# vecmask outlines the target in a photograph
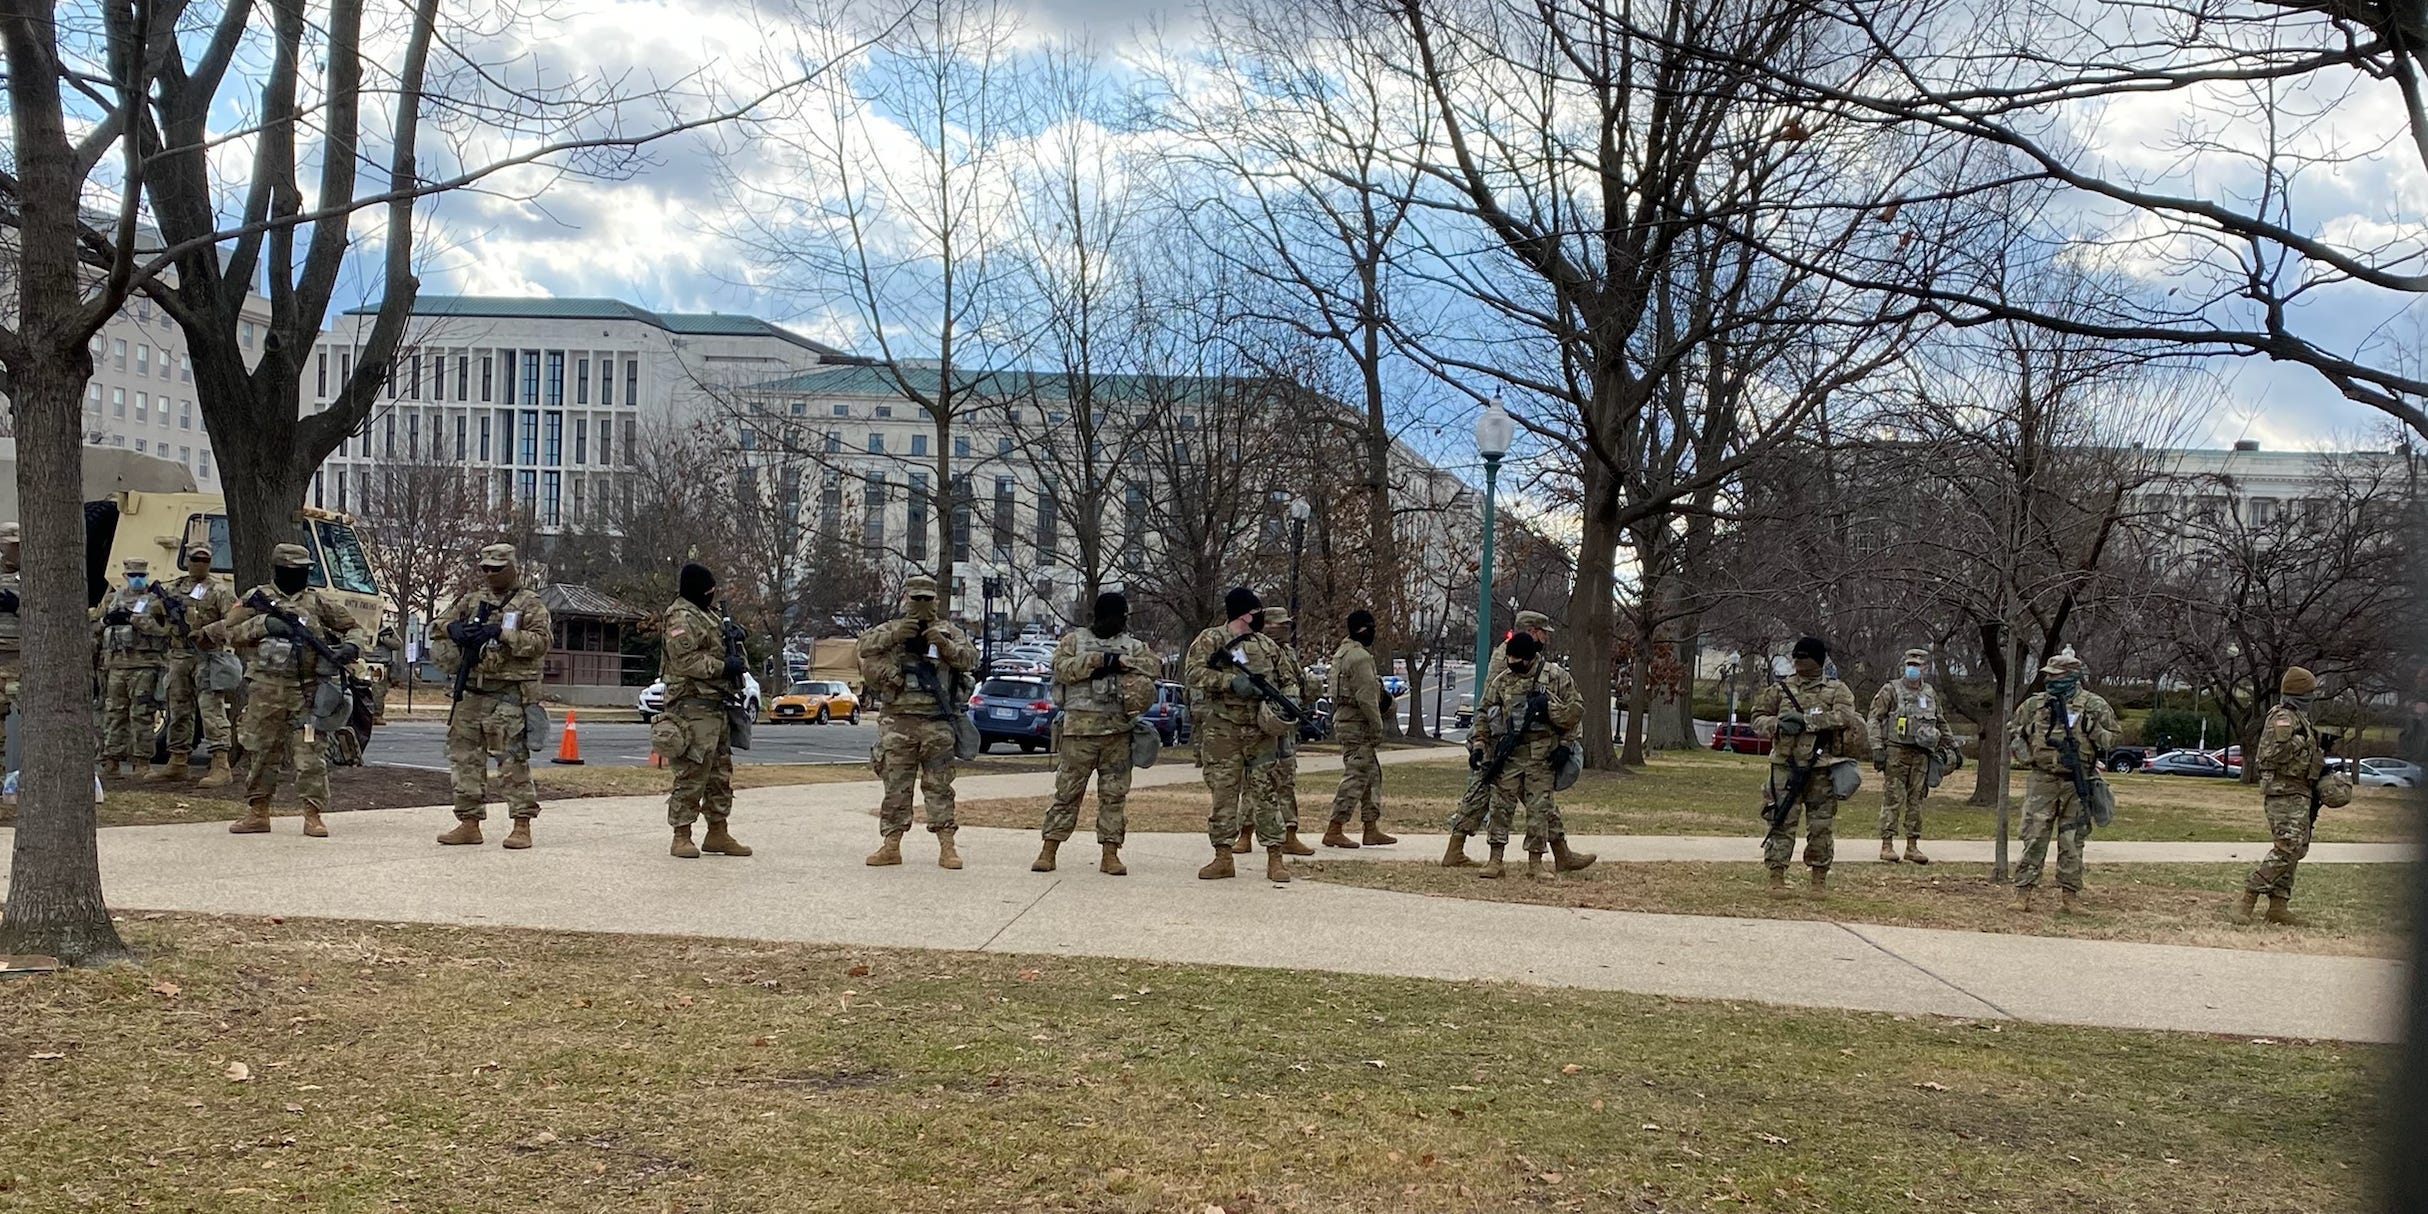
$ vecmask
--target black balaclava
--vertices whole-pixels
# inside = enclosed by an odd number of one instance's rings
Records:
[[[1377,633],[1377,623],[1372,613],[1363,609],[1358,609],[1349,614],[1346,620],[1346,630],[1351,639],[1361,646],[1370,648],[1375,644]]]
[[[1506,643],[1504,653],[1508,663],[1513,669],[1520,664],[1531,662],[1541,654],[1543,648],[1541,642],[1528,633],[1521,631],[1512,635]]]
[[[1094,607],[1094,618],[1090,629],[1099,639],[1110,639],[1119,635],[1126,630],[1128,607],[1126,596],[1118,592],[1104,592],[1097,597]]]
[[[307,567],[295,567],[281,566],[273,568],[273,583],[282,594],[291,595],[302,592],[308,585],[311,570]]]
[[[1267,626],[1267,621],[1263,611],[1259,610],[1250,616],[1250,631],[1256,633],[1263,633]]]
[[[713,574],[706,566],[696,563],[687,563],[681,569],[678,580],[678,596],[705,610],[711,609],[713,592],[717,583]]]

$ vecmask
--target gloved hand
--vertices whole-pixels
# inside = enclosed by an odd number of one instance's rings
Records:
[[[361,657],[360,647],[351,642],[340,642],[334,646],[332,651],[340,665],[350,665]]]
[[[1246,673],[1232,675],[1230,686],[1233,694],[1244,697],[1253,696],[1257,694],[1254,684]]]
[[[1873,764],[1876,772],[1885,772],[1888,758],[1888,752],[1886,748],[1874,749],[1873,756]]]
[[[451,621],[446,627],[445,632],[450,640],[459,647],[468,648],[475,644],[480,625],[468,620],[459,620]]]
[[[1206,657],[1206,666],[1211,669],[1221,670],[1229,668],[1233,663],[1230,650],[1217,647]]]
[[[725,661],[723,668],[723,678],[735,678],[743,674],[746,669],[746,662],[741,656],[729,656]]]
[[[0,589],[0,613],[15,614],[19,611],[20,601],[18,594],[14,590]]]
[[[1478,747],[1470,746],[1468,750],[1468,764],[1471,771],[1479,771],[1484,762],[1484,751]]]
[[[1108,653],[1102,656],[1099,663],[1099,673],[1109,675],[1117,675],[1125,669],[1121,657],[1117,654]]]
[[[104,615],[103,620],[105,625],[115,627],[131,624],[132,614],[128,609],[122,607],[113,609]]]
[[[1536,690],[1528,694],[1525,706],[1528,712],[1539,717],[1547,717],[1550,704],[1547,692],[1540,690]]]
[[[1807,721],[1803,711],[1792,709],[1785,709],[1779,713],[1777,721],[1777,732],[1782,736],[1794,737],[1803,734],[1807,728]]]
[[[281,638],[289,637],[291,633],[290,627],[283,618],[275,616],[265,616],[264,621],[264,630],[266,635],[270,637]]]

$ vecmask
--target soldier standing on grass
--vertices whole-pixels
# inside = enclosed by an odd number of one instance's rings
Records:
[[[878,741],[872,752],[872,764],[884,787],[880,813],[881,846],[864,861],[869,866],[901,865],[901,840],[913,823],[913,780],[923,794],[929,829],[938,839],[938,866],[952,871],[964,867],[957,850],[954,781],[957,743],[954,718],[962,712],[957,680],[975,670],[980,652],[964,633],[941,616],[935,578],[920,574],[905,580],[901,616],[862,633],[857,654],[865,685],[882,696]]]
[[[1894,845],[1901,825],[1906,839],[1905,861],[1925,865],[1931,862],[1918,847],[1922,833],[1922,804],[1929,792],[1929,761],[1948,733],[1944,703],[1937,689],[1925,681],[1929,655],[1926,650],[1916,648],[1905,651],[1901,677],[1883,685],[1875,695],[1867,720],[1874,770],[1884,776],[1883,805],[1879,821],[1881,861],[1892,863],[1900,861]]]
[[[1753,727],[1760,736],[1774,741],[1765,791],[1765,804],[1770,826],[1762,846],[1772,892],[1785,893],[1787,869],[1794,858],[1796,828],[1800,815],[1806,828],[1805,861],[1814,893],[1826,892],[1827,875],[1834,858],[1834,819],[1840,801],[1830,769],[1848,759],[1855,740],[1863,738],[1864,721],[1846,684],[1824,674],[1829,651],[1824,641],[1810,636],[1800,639],[1792,649],[1793,674],[1768,683],[1755,698]]]
[[[304,803],[304,836],[325,837],[328,832],[323,817],[329,797],[327,770],[313,720],[324,682],[340,679],[345,666],[359,659],[368,635],[333,597],[310,585],[313,558],[301,544],[276,545],[272,555],[273,582],[248,591],[222,620],[210,626],[213,641],[252,649],[246,673],[247,699],[237,738],[247,754],[246,817],[228,827],[235,834],[267,833],[271,828],[268,806],[284,764],[293,761],[298,794]]]
[[[172,627],[173,646],[167,657],[164,697],[167,704],[168,764],[147,774],[147,779],[182,779],[187,773],[190,754],[199,738],[207,750],[209,763],[202,787],[218,787],[231,782],[229,750],[231,731],[223,693],[207,686],[205,667],[208,652],[216,647],[205,630],[236,605],[232,588],[212,575],[213,549],[197,544],[186,553],[186,573],[160,587],[163,595],[182,606],[183,628]]]
[[[1577,863],[1567,848],[1553,796],[1552,753],[1573,735],[1585,715],[1584,703],[1569,673],[1543,656],[1541,643],[1523,632],[1509,639],[1500,671],[1491,678],[1476,709],[1476,721],[1491,754],[1508,745],[1507,758],[1492,776],[1488,835],[1489,857],[1478,877],[1496,879],[1504,875],[1504,853],[1518,805],[1524,804],[1528,877],[1543,877],[1542,858],[1547,848],[1557,852],[1557,871],[1574,871],[1591,863],[1591,856]]]
[[[2250,921],[2260,897],[2268,899],[2266,922],[2292,926],[2300,922],[2288,910],[2298,865],[2309,849],[2314,828],[2317,788],[2325,772],[2325,748],[2308,712],[2319,681],[2310,670],[2293,666],[2281,677],[2279,702],[2263,724],[2256,757],[2261,779],[2264,813],[2273,841],[2269,854],[2257,865],[2247,879],[2240,906],[2240,921]]]
[[[1383,693],[1372,648],[1377,636],[1377,621],[1371,612],[1361,608],[1350,613],[1346,620],[1347,635],[1334,654],[1329,675],[1336,735],[1344,753],[1342,774],[1323,841],[1325,846],[1348,849],[1394,844],[1399,840],[1379,829],[1382,776],[1377,752],[1385,729]],[[1363,824],[1363,839],[1350,840],[1344,830],[1353,817]]]
[[[1299,734],[1294,730],[1277,740],[1278,759],[1267,768],[1267,794],[1281,811],[1284,830],[1282,850],[1285,855],[1306,856],[1314,854],[1314,849],[1299,839],[1299,810],[1297,792]],[[1312,705],[1308,682],[1294,642],[1295,625],[1286,607],[1269,607],[1258,613],[1253,628],[1273,641],[1280,654],[1280,673],[1273,681],[1280,691],[1304,710]],[[1253,854],[1255,842],[1252,822],[1244,822],[1233,851],[1238,854]]]
[[[1235,843],[1245,829],[1267,849],[1267,879],[1278,883],[1291,881],[1283,850],[1284,833],[1279,806],[1272,797],[1268,773],[1278,759],[1278,739],[1285,726],[1254,684],[1258,677],[1270,683],[1282,673],[1280,647],[1252,626],[1263,605],[1254,591],[1239,586],[1225,594],[1225,621],[1201,632],[1190,645],[1184,663],[1189,683],[1208,709],[1197,725],[1198,752],[1211,800],[1208,831],[1216,856],[1197,873],[1202,880],[1235,877]]]
[[[716,578],[706,566],[688,562],[678,573],[678,598],[665,609],[659,675],[665,684],[665,702],[651,729],[651,744],[673,770],[673,782],[668,803],[668,821],[673,833],[669,855],[678,858],[698,858],[704,853],[747,858],[753,850],[735,839],[727,829],[733,801],[730,706],[741,698],[747,662],[729,646],[723,621],[713,607]],[[702,815],[709,821],[705,838],[694,844],[693,826]]]
[[[153,727],[171,643],[170,626],[157,599],[149,593],[148,561],[131,557],[123,562],[124,584],[112,588],[97,609],[100,646],[105,658],[103,749],[101,759],[105,774],[135,775],[139,761],[146,766],[152,751]]]
[[[1449,837],[1442,865],[1446,867],[1469,867],[1475,863],[1465,855],[1464,845],[1467,838],[1484,830],[1491,799],[1491,789],[1479,780],[1471,779],[1447,827]],[[1519,634],[1530,636],[1547,651],[1554,631],[1549,617],[1540,612],[1529,610],[1518,612],[1512,637]],[[1506,641],[1489,654],[1485,677],[1479,685],[1487,688],[1504,667],[1506,646]],[[1468,744],[1471,754],[1481,749],[1481,728],[1472,724]],[[1470,718],[1480,723],[1480,716]],[[1480,711],[1480,703],[1473,708]]]
[[[1127,632],[1128,602],[1123,594],[1107,591],[1096,598],[1092,625],[1063,635],[1051,662],[1062,714],[1057,759],[1057,787],[1043,824],[1043,844],[1031,871],[1054,872],[1059,846],[1072,836],[1091,773],[1096,779],[1098,799],[1096,835],[1101,851],[1100,872],[1117,877],[1128,873],[1118,854],[1126,838],[1126,799],[1131,783],[1133,729],[1141,713],[1154,703],[1159,662],[1149,645]]]
[[[2053,833],[2058,847],[2057,876],[2063,913],[2075,911],[2084,876],[2084,845],[2094,822],[2078,788],[2098,782],[2093,765],[2114,745],[2120,729],[2113,710],[2103,698],[2082,687],[2084,664],[2069,650],[2043,665],[2044,690],[2026,699],[2017,710],[2007,732],[2010,751],[2028,768],[2022,831],[2023,852],[2015,870],[2014,909],[2029,912]]]
[[[477,563],[482,584],[455,600],[432,642],[433,659],[452,676],[471,658],[471,668],[462,681],[463,697],[451,707],[447,738],[456,826],[436,839],[443,846],[482,844],[481,823],[486,819],[486,778],[493,755],[513,826],[502,846],[518,850],[532,846],[531,828],[541,810],[529,764],[534,725],[544,725],[540,701],[544,660],[553,636],[551,617],[538,595],[521,583],[513,547],[500,543],[482,547]]]

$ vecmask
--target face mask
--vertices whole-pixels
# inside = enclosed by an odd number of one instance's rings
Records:
[[[1249,628],[1252,632],[1263,633],[1267,626],[1264,618],[1261,613],[1250,616]]]
[[[1904,677],[1909,680],[1920,680],[1923,674],[1922,666],[1909,664],[1903,668]]]
[[[1375,629],[1369,628],[1364,630],[1350,633],[1351,638],[1361,646],[1370,648],[1374,645],[1377,634]]]
[[[910,618],[924,622],[937,619],[936,599],[932,598],[912,598],[905,601],[905,614]]]
[[[1091,625],[1091,632],[1100,639],[1111,639],[1121,634],[1126,629],[1126,619],[1119,617],[1098,619]]]
[[[304,568],[280,567],[273,570],[273,582],[282,593],[291,595],[301,592],[308,584],[310,570]]]
[[[2068,698],[2076,691],[2079,684],[2078,676],[2068,675],[2048,679],[2045,686],[2049,695],[2060,700]]]
[[[2312,701],[2312,697],[2308,695],[2283,695],[2282,702],[2300,712],[2307,713]]]
[[[139,592],[146,588],[149,578],[145,575],[129,575],[127,582],[129,589]]]

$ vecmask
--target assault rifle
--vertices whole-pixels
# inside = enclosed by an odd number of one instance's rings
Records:
[[[171,621],[176,635],[190,646],[194,639],[188,616],[188,604],[184,597],[169,593],[162,584],[155,582],[148,585],[147,592],[159,600],[163,614]]]
[[[902,669],[919,689],[930,695],[936,704],[934,719],[947,720],[956,715],[957,696],[948,693],[934,659],[927,654],[924,641],[929,623],[913,620],[920,625],[903,642],[904,659]]]
[[[1816,737],[1811,756],[1801,766],[1794,760],[1794,745],[1788,744],[1788,776],[1786,789],[1780,789],[1774,781],[1769,788],[1770,798],[1763,808],[1762,815],[1769,829],[1765,836],[1776,835],[1787,818],[1787,809],[1802,803],[1821,751],[1820,742]],[[1805,714],[1804,707],[1784,678],[1773,678],[1787,705],[1801,716]],[[1793,739],[1814,732],[1808,719],[1803,730],[1788,736]],[[1774,739],[1774,746],[1786,744]]]
[[[1277,715],[1286,723],[1297,724],[1303,715],[1302,709],[1266,677],[1247,668],[1238,662],[1228,647],[1218,647],[1207,658],[1207,667],[1218,670],[1231,670],[1246,677],[1255,695],[1275,709]]]
[[[487,622],[494,606],[485,602],[478,606],[465,640],[449,639],[455,641],[459,650],[459,661],[451,687],[450,725],[453,721],[455,712],[453,705],[459,705],[467,690],[471,673],[482,659],[489,644],[498,638],[498,633],[490,629]]]
[[[2089,777],[2084,769],[2079,742],[2067,717],[2066,700],[2051,695],[2046,701],[2049,723],[2044,739],[2053,744],[2076,792],[2079,804],[2088,822],[2092,798]]]
[[[1478,783],[1487,787],[1495,783],[1528,733],[1542,723],[1547,711],[1548,702],[1538,683],[1536,689],[1527,696],[1522,714],[1513,726],[1498,739],[1492,752],[1478,772]]]
[[[258,589],[242,603],[249,609],[285,624],[291,636],[299,639],[341,673],[350,661],[340,657],[337,652],[296,613],[273,602],[264,591]]]

